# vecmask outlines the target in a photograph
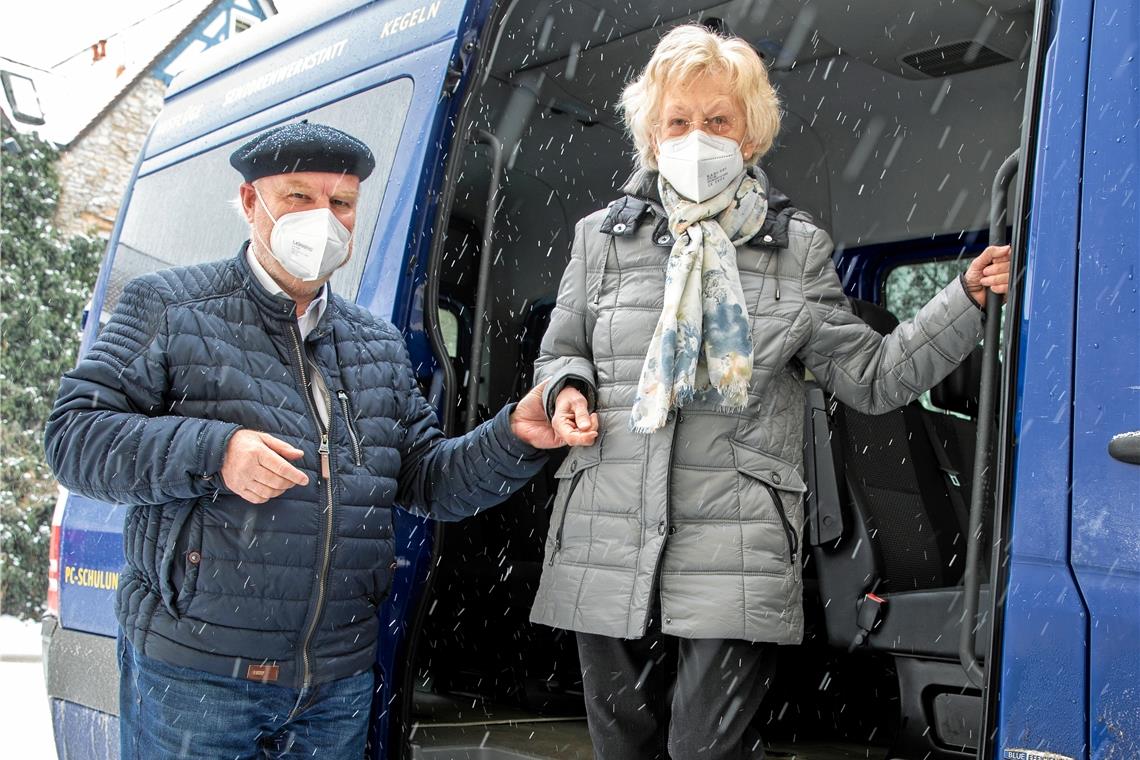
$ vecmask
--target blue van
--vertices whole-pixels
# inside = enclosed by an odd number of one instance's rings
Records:
[[[87,316],[83,347],[89,346],[129,279],[151,270],[232,256],[247,230],[230,205],[240,180],[226,159],[234,146],[267,127],[302,118],[334,125],[368,142],[378,162],[357,209],[357,256],[332,279],[334,289],[404,329],[421,382],[454,434],[530,386],[532,364],[569,250],[574,221],[614,199],[633,162],[614,105],[623,84],[670,25],[698,19],[749,39],[766,58],[787,112],[779,143],[764,165],[774,183],[832,233],[840,275],[861,315],[885,329],[911,313],[986,244],[1012,238],[1017,283],[999,320],[995,302],[983,347],[919,403],[875,419],[845,408],[810,384],[804,407],[808,501],[804,645],[787,649],[759,720],[772,757],[1038,760],[1140,757],[1140,210],[1140,2],[1133,0],[991,0],[855,2],[848,0],[337,0],[271,19],[217,48],[176,79],[136,165]],[[384,606],[369,754],[374,758],[591,758],[573,637],[526,621],[540,572],[553,468],[500,508],[447,527],[398,513],[398,573]],[[62,493],[53,520],[49,612],[44,621],[45,671],[60,758],[117,757],[117,686],[112,599],[121,563],[123,508]]]

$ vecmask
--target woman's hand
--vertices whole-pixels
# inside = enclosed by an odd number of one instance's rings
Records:
[[[555,412],[551,423],[555,434],[568,446],[589,446],[596,442],[599,431],[599,419],[596,413],[589,413],[587,399],[575,388],[568,386],[561,390],[555,401]]]
[[[975,302],[984,307],[987,289],[1003,296],[1008,292],[1011,246],[989,246],[972,261],[964,275],[966,289]]]

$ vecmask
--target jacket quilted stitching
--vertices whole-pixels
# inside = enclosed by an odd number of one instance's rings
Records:
[[[249,664],[276,663],[279,685],[301,686],[301,635],[316,621],[311,644],[312,683],[321,683],[361,672],[374,662],[378,606],[386,596],[394,568],[391,506],[445,520],[459,520],[502,501],[540,469],[546,457],[510,433],[508,408],[463,438],[443,439],[433,411],[416,386],[402,336],[393,326],[334,295],[303,349],[324,375],[332,397],[329,434],[333,528],[326,600],[317,604],[326,510],[325,485],[320,479],[319,432],[299,377],[294,303],[266,292],[248,270],[243,250],[234,260],[158,272],[131,281],[97,342],[63,382],[45,434],[48,459],[63,486],[91,497],[131,505],[124,530],[126,564],[115,605],[125,635],[140,652],[171,663],[229,676],[245,674]],[[310,481],[258,506],[230,494],[219,475],[228,438],[241,427],[268,432],[305,452],[296,465]]]

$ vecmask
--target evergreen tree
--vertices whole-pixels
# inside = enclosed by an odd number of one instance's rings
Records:
[[[104,241],[79,237],[64,241],[52,222],[61,191],[54,166],[59,154],[51,145],[33,136],[14,135],[2,133],[4,149],[0,154],[0,612],[32,618],[40,614],[45,599],[51,514],[55,499],[55,483],[44,460],[42,439],[45,421],[53,403],[61,374],[73,366],[80,337],[80,318],[96,278]]]

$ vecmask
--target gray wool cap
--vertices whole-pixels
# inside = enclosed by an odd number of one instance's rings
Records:
[[[235,150],[230,157],[230,163],[249,182],[268,176],[301,172],[324,172],[354,175],[362,181],[370,175],[375,166],[375,159],[367,145],[351,135],[329,126],[304,120],[279,126],[258,134]]]

